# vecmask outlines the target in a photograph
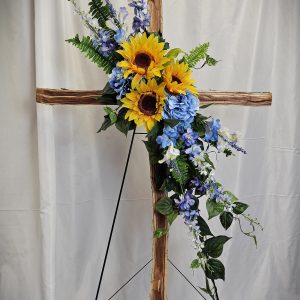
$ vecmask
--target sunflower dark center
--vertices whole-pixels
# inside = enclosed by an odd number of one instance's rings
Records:
[[[174,81],[178,83],[179,84],[183,82],[177,77],[173,75],[172,78],[172,82],[174,82]]]
[[[156,105],[157,100],[156,99],[156,94],[152,93],[154,94],[145,94],[141,96],[139,100],[138,105],[139,108],[142,113],[148,116],[151,116],[155,114],[157,110]]]
[[[134,63],[139,67],[146,69],[150,66],[152,60],[150,56],[148,54],[144,53],[138,53],[135,57]]]

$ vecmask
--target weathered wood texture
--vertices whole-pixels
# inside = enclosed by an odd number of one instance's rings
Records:
[[[161,236],[163,237],[153,239],[152,250],[153,265],[152,274],[152,283],[151,300],[167,300],[167,271],[168,249],[168,235]],[[168,229],[168,223],[166,217],[160,214],[155,211],[155,205],[162,197],[167,196],[167,194],[158,190],[157,183],[156,185],[157,172],[159,172],[157,165],[150,165],[150,172],[152,192],[153,212],[153,230],[160,228]]]
[[[56,89],[36,88],[36,102],[51,105],[106,105],[110,103],[108,100],[100,99],[102,92],[101,90],[76,90]],[[271,105],[272,101],[272,94],[268,92],[253,92],[249,93],[245,92],[235,92],[213,91],[199,91],[199,98],[201,103],[206,104],[229,105],[252,106],[264,106]]]

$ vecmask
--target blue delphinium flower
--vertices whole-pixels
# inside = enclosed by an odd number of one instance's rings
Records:
[[[137,33],[145,31],[146,29],[150,24],[150,13],[149,13],[147,0],[132,0],[129,2],[129,6],[134,8],[134,17],[132,27],[134,33]]]
[[[115,67],[112,71],[112,72],[109,76],[109,84],[112,89],[117,93],[117,100],[119,100],[123,98],[128,91],[129,93],[130,87],[130,78],[125,79],[123,69],[119,67]]]
[[[163,129],[163,134],[157,137],[156,141],[163,149],[171,145],[171,143],[174,145],[176,145],[179,135],[178,129],[175,125],[175,127],[172,127],[168,126]]]
[[[219,119],[212,119],[212,121],[208,123],[208,125],[206,129],[205,136],[204,140],[207,142],[217,142],[218,140],[218,130],[221,128],[220,121]]]
[[[207,189],[207,184],[201,181],[198,177],[194,177],[190,182],[189,184],[190,188],[195,188],[196,192],[197,191],[202,195],[204,195],[206,193]]]
[[[187,224],[191,224],[198,215],[199,217],[199,211],[198,209],[194,207],[196,202],[192,194],[192,191],[187,191],[184,196],[183,196],[179,199],[175,200],[175,203],[179,211],[180,215],[182,215],[184,219]]]
[[[180,120],[180,123],[178,124],[186,129],[193,121],[196,114],[199,109],[199,100],[193,95],[187,90],[186,95],[179,95],[175,96],[173,95],[168,98],[165,105],[163,113],[163,119],[175,119]]]
[[[105,0],[107,5],[109,8],[111,14],[115,19],[117,16],[116,11],[110,1],[111,0]]]
[[[101,29],[98,31],[98,35],[93,39],[93,44],[94,48],[98,50],[104,57],[108,57],[115,49],[117,45],[117,44],[113,39],[112,41],[109,32],[103,29]]]
[[[197,139],[199,138],[199,134],[195,132],[193,132],[192,128],[188,128],[186,132],[186,133],[183,134],[182,137],[185,146],[189,147],[196,143]]]

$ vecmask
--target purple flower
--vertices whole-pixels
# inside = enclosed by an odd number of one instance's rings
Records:
[[[134,33],[137,33],[145,31],[146,29],[150,24],[150,15],[149,13],[147,0],[132,0],[129,2],[129,6],[134,8],[134,17],[132,27]]]

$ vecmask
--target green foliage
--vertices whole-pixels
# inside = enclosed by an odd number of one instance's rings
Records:
[[[88,58],[99,67],[103,69],[106,73],[110,74],[115,66],[117,61],[113,55],[106,57],[105,57],[98,52],[93,46],[92,39],[88,36],[83,36],[81,41],[78,35],[77,33],[76,36],[73,38],[66,40],[66,41],[70,43],[79,49]]]
[[[186,54],[183,59],[188,65],[191,68],[195,67],[198,62],[205,59],[206,57],[209,46],[209,43],[205,43],[199,45],[190,51],[189,54]]]
[[[132,121],[127,121],[129,120],[125,119],[125,115],[127,111],[127,109],[126,108],[122,108],[118,113],[116,122],[115,123],[116,127],[119,131],[123,133],[127,136],[127,135],[129,131],[134,129],[135,127],[135,123]]]
[[[176,158],[177,159],[172,161],[172,169],[171,173],[173,177],[179,184],[184,185],[187,181],[189,178],[189,165],[185,156],[181,155]]]
[[[175,119],[164,119],[164,124],[170,126],[172,128],[178,124],[179,122],[179,120]]]
[[[199,135],[202,139],[205,135],[206,121],[208,118],[198,113],[195,117],[193,122],[192,125],[192,129],[199,134]]]
[[[194,259],[191,263],[191,268],[194,269],[199,268],[201,265],[199,259]]]
[[[206,236],[209,235],[213,236],[209,227],[205,220],[200,216],[199,215],[197,219],[198,225],[200,228],[200,232],[202,236]]]
[[[218,236],[207,239],[205,242],[205,246],[202,252],[214,258],[216,258],[220,256],[222,254],[223,250],[223,246],[230,238],[226,236]]]
[[[241,214],[250,206],[246,204],[241,202],[235,202],[235,206],[236,205],[233,209],[233,212],[236,214]]]
[[[159,146],[156,142],[156,141],[152,139],[148,139],[148,141],[143,141],[145,145],[149,155],[149,159],[151,164],[156,164],[163,157],[160,150]]]
[[[110,118],[109,115],[105,115],[104,118],[104,120],[100,128],[97,132],[98,133],[102,131],[104,131],[108,128],[114,124],[112,123]]]
[[[166,216],[167,218],[167,220],[170,226],[173,222],[174,222],[178,215],[178,211],[173,210],[172,213],[171,213]]]
[[[220,216],[220,221],[223,227],[227,230],[231,225],[233,221],[233,214],[230,212],[223,212]]]
[[[159,228],[155,230],[153,234],[153,235],[155,238],[159,238],[167,234],[168,233],[168,229],[164,228]]]
[[[224,208],[224,204],[220,202],[218,204],[215,200],[209,199],[208,199],[206,203],[206,206],[209,218],[210,219],[218,215],[223,212]]]
[[[225,268],[221,261],[220,260],[211,258],[207,260],[205,272],[207,277],[212,280],[221,279],[225,280]]]
[[[117,120],[117,115],[115,111],[111,108],[109,107],[105,107],[104,110],[108,115],[110,119],[111,123],[113,123],[114,124]]]
[[[163,197],[156,203],[155,207],[156,211],[163,215],[168,215],[172,213],[173,211],[173,200],[168,197]]]
[[[107,21],[111,19],[113,19],[116,25],[120,28],[120,24],[118,20],[112,15],[109,7],[107,4],[103,4],[103,1],[101,0],[92,0],[89,2],[90,10],[91,11],[89,11],[93,18],[97,19],[98,21],[99,26],[112,33],[113,35],[113,31],[111,29],[107,27]]]

